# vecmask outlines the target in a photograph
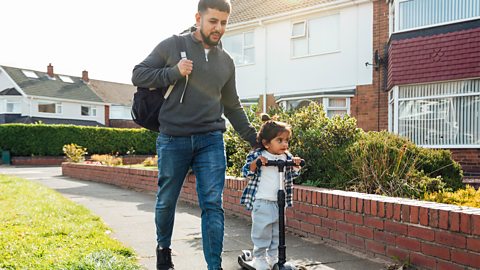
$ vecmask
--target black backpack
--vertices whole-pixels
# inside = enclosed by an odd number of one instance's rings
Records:
[[[162,105],[165,99],[169,95],[175,84],[167,87],[151,89],[142,87],[137,87],[137,90],[133,98],[133,102],[131,110],[131,115],[134,122],[139,125],[143,127],[152,131],[159,132],[160,123],[158,122],[158,118],[160,111]],[[180,53],[185,52],[185,44],[183,39],[176,35],[174,35],[176,42],[177,47]]]

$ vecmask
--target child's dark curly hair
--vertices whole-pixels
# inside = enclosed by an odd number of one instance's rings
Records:
[[[268,114],[262,114],[261,119],[263,123],[257,135],[257,143],[260,148],[265,149],[264,144],[268,143],[280,134],[288,131],[289,137],[292,135],[291,128],[289,124],[282,122],[273,120]]]

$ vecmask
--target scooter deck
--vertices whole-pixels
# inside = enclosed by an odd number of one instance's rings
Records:
[[[253,261],[247,261],[241,256],[243,255],[239,255],[238,257],[238,261],[239,265],[243,268],[241,269],[253,270],[257,270],[253,267],[252,262]]]

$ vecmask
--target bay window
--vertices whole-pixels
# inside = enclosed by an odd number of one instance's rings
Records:
[[[442,148],[480,148],[480,79],[467,80],[429,84],[402,86],[395,87],[389,94],[389,126],[390,130],[408,138],[418,145]]]

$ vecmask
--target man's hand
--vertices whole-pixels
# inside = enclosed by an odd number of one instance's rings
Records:
[[[180,72],[183,77],[190,75],[193,69],[193,63],[191,60],[185,59],[181,59],[177,64],[177,68],[178,68]]]

